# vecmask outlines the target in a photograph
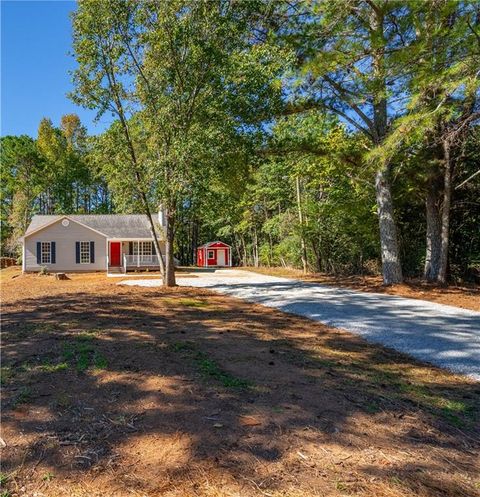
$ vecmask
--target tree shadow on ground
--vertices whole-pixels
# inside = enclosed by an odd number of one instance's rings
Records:
[[[420,360],[446,366],[456,371],[472,374],[480,378],[480,313],[458,308],[452,312],[437,310],[436,304],[390,295],[377,295],[311,283],[295,281],[251,283],[249,284],[236,283],[231,285],[211,284],[210,289],[274,307],[282,311],[304,316],[315,320],[319,320],[328,325],[353,331],[374,343],[379,343],[413,355]]]
[[[10,483],[35,490],[43,485],[61,492],[81,482],[90,495],[123,495],[133,491],[156,494],[177,490],[179,495],[208,495],[206,482],[220,491],[252,495],[296,495],[334,495],[343,493],[385,495],[396,488],[399,495],[476,495],[473,480],[477,472],[479,388],[478,384],[420,364],[395,352],[366,344],[362,339],[304,319],[197,290],[113,289],[107,294],[78,293],[32,298],[4,307],[3,368],[7,374],[3,416],[6,445],[3,457],[3,471],[14,472]],[[45,481],[38,468],[54,472],[57,481]]]

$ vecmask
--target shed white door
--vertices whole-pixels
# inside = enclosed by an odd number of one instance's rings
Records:
[[[226,262],[226,258],[225,254],[226,250],[224,249],[218,249],[217,252],[217,265],[220,266],[225,266]]]

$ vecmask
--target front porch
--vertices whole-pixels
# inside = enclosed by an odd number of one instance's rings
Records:
[[[159,258],[155,253],[153,241],[149,240],[108,240],[107,254],[107,274],[124,274],[129,271],[148,270],[159,270]]]

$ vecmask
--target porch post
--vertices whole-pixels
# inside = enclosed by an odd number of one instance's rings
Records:
[[[24,273],[26,269],[26,244],[25,239],[23,239],[22,246],[22,273]]]

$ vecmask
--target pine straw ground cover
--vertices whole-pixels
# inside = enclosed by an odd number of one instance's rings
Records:
[[[348,496],[388,497],[480,496],[479,423],[480,385],[382,348],[367,344],[358,337],[297,317],[197,289],[121,287],[101,274],[72,276],[68,282],[32,275],[10,278],[11,272],[3,279],[3,324],[2,359],[3,403],[2,496],[231,496]]]

